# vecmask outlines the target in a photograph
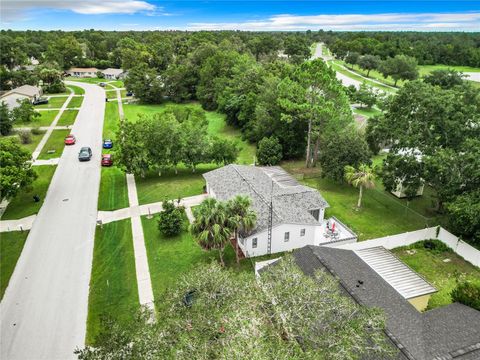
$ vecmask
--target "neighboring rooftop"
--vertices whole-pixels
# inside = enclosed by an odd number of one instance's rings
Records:
[[[480,358],[480,312],[462,304],[456,303],[422,313],[418,311],[396,290],[356,253],[350,250],[319,246],[307,246],[295,251],[293,255],[297,264],[305,274],[311,275],[318,270],[324,269],[339,279],[341,285],[346,295],[351,297],[360,304],[371,307],[378,307],[384,310],[387,322],[386,333],[390,339],[399,349],[403,358],[421,360],[446,359],[471,360]]]
[[[75,67],[77,68],[70,68],[69,71],[72,72],[96,72],[99,70],[96,68],[81,68]]]
[[[29,85],[23,85],[21,86],[10,90],[1,96],[3,97],[13,93],[19,94],[31,97],[33,97],[40,94],[41,90],[40,88],[35,86]]]
[[[390,252],[381,246],[370,248],[355,251],[356,254],[389,284],[406,299],[409,299],[433,293],[437,291],[434,287]]]
[[[301,185],[280,167],[261,167],[231,164],[203,174],[210,188],[218,199],[224,201],[238,195],[246,195],[252,199],[252,205],[257,214],[257,226],[254,232],[260,231],[267,228],[271,201],[273,205],[273,225],[284,223],[303,224],[319,224],[309,211],[328,207],[329,205],[316,189]]]
[[[122,74],[123,73],[123,69],[109,68],[108,68],[104,70],[101,70],[102,73],[106,75],[118,76]]]

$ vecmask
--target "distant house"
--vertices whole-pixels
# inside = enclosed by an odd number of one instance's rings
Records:
[[[5,102],[11,110],[19,105],[19,101],[27,99],[31,102],[35,101],[36,99],[40,98],[43,93],[42,89],[40,87],[29,85],[24,85],[6,92],[0,98],[0,102]]]
[[[96,68],[72,68],[68,70],[65,73],[75,77],[86,78],[97,77],[97,72],[100,71]]]
[[[337,278],[345,295],[360,305],[382,309],[386,317],[386,335],[392,345],[398,348],[398,353],[395,359],[424,360],[437,360],[442,359],[467,360],[480,359],[480,311],[458,303],[452,304],[423,312],[418,311],[423,299],[418,303],[414,299],[430,295],[435,289],[418,275],[382,247],[354,251],[324,246],[307,246],[294,252],[293,256],[298,267],[307,275],[312,275],[317,271],[326,271]],[[270,266],[275,266],[275,261],[271,261],[262,268],[257,267],[259,276]]]
[[[101,71],[105,77],[105,79],[107,79],[114,80],[123,78],[124,72],[122,69],[108,68],[106,69]]]
[[[355,234],[335,218],[324,220],[324,212],[329,205],[317,190],[300,184],[280,167],[262,167],[239,165],[232,164],[203,174],[206,181],[206,188],[209,195],[222,201],[230,199],[237,195],[245,195],[252,199],[252,206],[257,215],[257,223],[255,229],[247,234],[240,234],[239,247],[243,256],[252,257],[287,251],[309,245],[338,242],[355,242],[357,238]]]
[[[403,179],[399,177],[396,181],[396,187],[395,189],[391,191],[391,193],[399,198],[403,198],[407,197],[403,185]],[[414,156],[417,162],[421,162],[423,157],[423,155],[419,150],[415,149],[402,149],[397,152],[398,155],[405,155]],[[424,187],[424,183],[422,183],[417,190],[416,195],[416,196],[420,196],[423,195]]]

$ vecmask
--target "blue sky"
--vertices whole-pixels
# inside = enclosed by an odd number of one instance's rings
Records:
[[[480,1],[315,1],[311,0],[283,1],[181,1],[125,0],[2,0],[1,9],[1,29],[81,30],[90,28],[108,30],[165,30],[169,29],[192,30],[219,30],[223,29],[244,30],[336,30],[408,30],[431,31],[480,31]]]

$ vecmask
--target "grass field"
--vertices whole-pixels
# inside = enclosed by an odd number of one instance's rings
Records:
[[[40,134],[34,135],[36,134],[32,134],[32,141],[28,144],[23,144],[19,141],[20,146],[31,154],[32,154],[35,149],[38,145],[44,135],[45,131],[41,131]],[[8,136],[0,136],[0,140],[2,138],[15,138],[19,139],[18,135],[14,133]]]
[[[110,81],[106,80],[108,81],[107,84],[108,85],[118,88],[123,88],[125,86],[123,81],[119,80]]]
[[[39,111],[37,112],[41,115],[40,116],[35,118],[33,121],[29,122],[21,123],[23,122],[15,122],[14,124],[14,128],[21,127],[33,127],[50,126],[50,125],[56,116],[59,112],[58,110],[46,110],[44,111]]]
[[[173,170],[166,172],[160,176],[155,172],[148,173],[145,178],[135,177],[136,181],[139,204],[146,204],[161,201],[165,199],[177,199],[180,197],[184,197],[202,194],[205,183],[202,173],[212,170],[217,166],[212,164],[200,164],[195,173],[190,169],[183,167],[178,167],[178,174],[175,174]]]
[[[383,113],[379,110],[375,108],[369,108],[371,109],[365,108],[357,108],[353,110],[353,112],[367,117],[371,117],[382,114]]]
[[[419,65],[418,68],[420,76],[423,76],[435,70],[446,69],[452,69],[461,72],[480,72],[480,68],[471,67],[467,66],[460,66],[438,65]]]
[[[61,108],[65,102],[67,100],[68,96],[62,96],[60,97],[51,97],[49,100],[48,104],[37,105],[34,107],[38,109],[42,109],[49,108],[47,109],[54,108]]]
[[[72,77],[68,77],[68,81],[73,81],[92,84],[97,84],[99,83],[109,81],[103,78],[86,78]]]
[[[103,137],[106,138],[115,139],[115,134],[119,127],[120,120],[118,110],[118,102],[109,102],[106,103],[104,119],[103,132]]]
[[[77,108],[81,107],[84,98],[82,97],[73,97],[70,101],[67,106],[67,108]]]
[[[326,211],[326,217],[335,216],[351,228],[358,236],[360,241],[419,229],[429,226],[434,226],[442,223],[442,218],[433,215],[427,216],[428,210],[425,206],[428,201],[426,196],[414,199],[407,204],[405,200],[399,200],[392,195],[384,191],[380,181],[377,181],[377,188],[364,190],[364,194],[362,202],[362,207],[359,211],[356,207],[358,196],[358,190],[346,184],[340,184],[320,177],[319,169],[309,169],[301,183],[319,190],[330,206]],[[300,178],[305,171],[303,161],[289,161],[282,164],[285,169]]]
[[[117,91],[115,90],[110,90],[112,91],[107,91],[105,92],[108,99],[113,100],[111,99],[116,99],[117,97]]]
[[[439,307],[452,303],[450,292],[455,288],[457,275],[461,280],[466,279],[476,281],[480,281],[480,269],[467,262],[452,251],[438,252],[412,245],[413,246],[393,249],[393,253],[395,254],[410,267],[421,275],[439,291],[432,295],[429,302],[428,309]],[[416,253],[412,254],[407,253],[407,249],[411,249]],[[445,258],[450,260],[444,263]]]
[[[104,224],[102,228],[96,228],[89,296],[86,344],[94,344],[96,337],[102,329],[101,317],[105,315],[120,321],[124,321],[132,317],[139,306],[134,254],[130,219]]]
[[[58,126],[66,126],[73,125],[76,119],[78,112],[78,110],[70,110],[66,109],[62,114],[58,122],[57,123]]]
[[[102,167],[100,187],[98,203],[98,210],[109,211],[124,208],[129,206],[127,186],[125,173],[113,165],[112,167]]]
[[[83,95],[85,93],[84,89],[78,86],[72,85],[67,85],[68,88],[72,90],[73,90],[74,94],[77,95]]]
[[[41,152],[38,159],[44,159],[44,160],[61,157],[64,147],[64,140],[66,136],[70,133],[70,130],[54,130],[51,134]],[[52,153],[48,153],[52,150],[56,150]]]
[[[4,220],[20,219],[37,213],[42,205],[44,200],[50,183],[56,168],[55,166],[46,165],[48,166],[36,166],[34,168],[38,175],[37,179],[32,184],[30,188],[22,189],[11,201],[1,219]],[[37,194],[40,198],[40,202],[34,203],[33,196]]]
[[[28,231],[15,231],[11,232],[2,232],[0,238],[0,300],[2,299],[18,259],[22,251],[26,239],[28,235]]]

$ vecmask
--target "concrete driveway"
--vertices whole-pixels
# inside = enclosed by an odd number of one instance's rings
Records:
[[[44,203],[30,232],[25,245],[0,306],[1,333],[0,338],[0,359],[65,359],[74,358],[73,350],[84,345],[87,315],[89,283],[90,277],[97,212],[97,205],[100,176],[100,163],[102,132],[105,104],[105,91],[96,85],[76,83],[74,84],[85,89],[85,98],[72,131],[78,140],[76,145],[65,148],[51,183]],[[76,157],[81,146],[91,146],[94,155],[91,161],[80,163]]]

